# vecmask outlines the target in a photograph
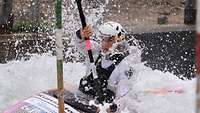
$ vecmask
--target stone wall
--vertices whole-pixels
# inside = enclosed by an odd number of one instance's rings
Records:
[[[152,28],[142,32],[134,33],[131,35],[135,38],[140,41],[140,43],[144,46],[141,57],[142,58],[142,62],[146,62],[145,64],[153,69],[157,69],[162,71],[165,72],[171,72],[178,76],[180,78],[184,79],[184,77],[190,79],[194,77],[195,77],[195,31],[195,26],[171,26],[166,27],[157,27],[157,29]]]
[[[0,0],[0,15],[4,14],[3,13],[3,0]]]
[[[39,54],[44,53],[48,51],[54,51],[51,49],[55,48],[54,43],[51,38],[48,37],[47,34],[41,33],[20,33],[16,34],[6,34],[0,35],[0,63],[7,63],[7,61],[15,60],[19,60],[23,59],[26,60],[30,58],[31,54],[35,53]]]
[[[8,16],[12,11],[12,0],[0,0],[0,17],[3,16]]]
[[[46,23],[51,24],[53,23],[53,19],[55,10],[55,0],[13,0],[13,8],[12,12],[14,13],[15,17],[15,22],[23,20],[34,22],[48,22]]]
[[[159,17],[166,16],[168,19],[168,23],[166,24],[183,24],[184,16],[184,14],[185,0],[111,0],[113,1],[109,1],[108,5],[106,6],[106,10],[104,18],[105,21],[116,21],[123,24],[127,31],[133,31],[138,28],[145,26],[151,26],[156,25],[159,23],[157,21]]]

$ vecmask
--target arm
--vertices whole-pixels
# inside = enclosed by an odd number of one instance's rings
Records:
[[[129,97],[135,92],[132,90],[133,85],[137,82],[138,71],[140,70],[137,66],[141,64],[140,54],[136,54],[134,53],[138,53],[139,50],[136,48],[134,49],[132,49],[131,54],[126,57],[116,68],[111,75],[108,82],[108,88],[115,92],[116,93],[116,97],[114,101],[115,105],[116,103],[118,108],[117,111],[117,113],[119,113],[125,109],[127,107],[132,112],[133,110],[134,112],[136,107],[132,107],[137,105],[131,100],[131,103],[129,99],[133,97]],[[129,71],[130,69],[130,73]]]
[[[87,58],[88,58],[88,54],[86,49],[85,46],[85,38],[83,37],[90,37],[92,36],[92,32],[89,26],[88,25],[85,29],[87,30],[85,32],[84,29],[81,29],[76,32],[76,36],[77,36],[74,41],[75,41],[75,45],[80,53],[83,55]],[[93,41],[91,41],[91,45],[92,51],[94,55],[95,56],[93,56],[95,60],[100,49],[99,44],[97,42]]]
[[[121,113],[121,111],[126,110],[124,109],[128,106],[127,103],[128,99],[129,99],[128,95],[131,90],[132,84],[131,86],[131,81],[129,79],[125,78],[121,80],[120,80],[117,85],[116,91],[116,95],[115,100],[114,100],[112,105],[107,110],[108,113],[114,113],[112,112],[111,112],[114,107],[115,112],[116,111],[115,113]]]
[[[127,102],[127,99],[129,95],[129,94],[131,91],[132,85],[133,87],[132,83],[135,82],[129,77],[131,76],[127,75],[127,71],[131,68],[129,66],[125,65],[120,65],[116,67],[116,68],[111,75],[110,79],[109,77],[108,88],[110,89],[116,93],[116,96],[114,102],[117,106],[118,109],[116,110],[119,112],[124,110],[127,105],[126,106]],[[135,76],[134,74],[133,76]]]
[[[126,106],[127,108],[127,102],[128,94],[130,93],[132,85],[131,86],[131,81],[127,78],[122,78],[124,79],[120,80],[117,86],[116,97],[114,101],[114,102],[117,106],[118,109],[117,110],[119,113],[125,109]]]

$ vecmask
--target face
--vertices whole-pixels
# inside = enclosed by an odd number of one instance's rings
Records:
[[[102,52],[105,53],[109,50],[109,47],[110,49],[115,41],[115,37],[102,37],[101,46]]]

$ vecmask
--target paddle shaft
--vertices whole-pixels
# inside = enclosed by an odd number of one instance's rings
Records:
[[[94,60],[93,56],[90,42],[90,38],[88,37],[86,37],[85,40],[85,45],[88,52],[89,59],[90,61],[90,65],[93,65],[91,66],[92,68],[92,74],[94,79],[96,79],[96,81],[94,83],[94,88],[96,92],[96,94],[98,97],[96,98],[103,99],[103,95],[101,89],[100,82],[97,77],[96,69],[94,64]],[[83,11],[81,1],[83,0],[76,0],[78,8],[80,19],[81,19],[82,27],[83,28],[87,26],[85,18]],[[104,104],[101,102],[100,102],[100,103]]]

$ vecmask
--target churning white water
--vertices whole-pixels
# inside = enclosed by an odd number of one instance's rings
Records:
[[[194,113],[195,105],[195,80],[189,80],[183,81],[179,79],[174,75],[170,73],[164,73],[160,71],[151,69],[143,65],[143,63],[139,63],[137,66],[137,70],[138,76],[136,79],[137,82],[133,85],[133,89],[127,103],[132,104],[139,113]],[[22,99],[31,96],[32,94],[47,90],[49,89],[56,88],[56,57],[46,54],[41,55],[43,56],[35,55],[28,61],[13,61],[6,64],[0,64],[0,110],[2,110]],[[69,84],[73,85],[77,85],[81,77],[85,75],[86,66],[82,63],[65,63],[64,66],[64,79],[66,88]],[[144,92],[149,89],[154,89],[157,88],[179,88],[184,89],[182,93],[171,92],[165,93],[158,93]]]

